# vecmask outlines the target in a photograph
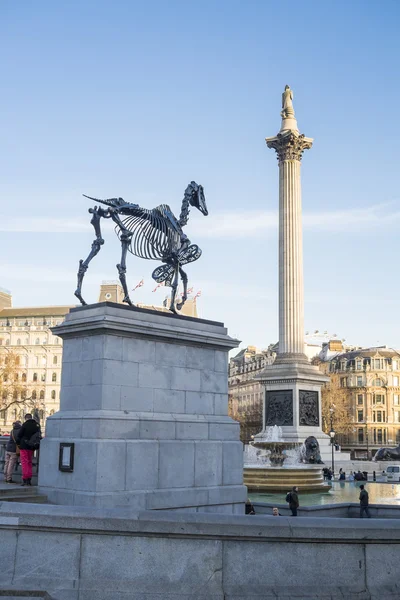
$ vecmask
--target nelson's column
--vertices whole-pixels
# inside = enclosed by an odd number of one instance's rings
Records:
[[[284,439],[290,441],[303,441],[309,436],[313,435],[318,439],[323,459],[328,459],[330,438],[321,430],[321,386],[330,379],[322,374],[316,366],[311,365],[304,352],[304,306],[301,195],[301,161],[304,150],[312,148],[313,139],[299,133],[292,102],[294,94],[288,85],[282,95],[281,128],[277,135],[266,139],[267,147],[276,150],[279,166],[279,350],[275,362],[266,368],[258,377],[265,386],[265,395],[263,419],[263,431],[255,438],[262,439],[265,435],[266,428],[275,425],[281,426]]]

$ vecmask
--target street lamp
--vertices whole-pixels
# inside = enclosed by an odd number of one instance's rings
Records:
[[[334,432],[332,425],[331,427],[330,434],[331,440],[332,458],[332,471],[334,477],[334,446],[335,430]]]
[[[333,426],[333,421],[334,409],[332,406],[330,409],[330,432],[329,432],[331,440],[332,460],[332,472],[334,478],[334,444],[335,432]]]

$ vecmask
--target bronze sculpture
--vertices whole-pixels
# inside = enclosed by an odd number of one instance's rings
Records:
[[[115,224],[115,231],[121,243],[122,250],[120,263],[116,265],[125,296],[123,301],[133,306],[128,291],[126,279],[126,257],[128,251],[138,257],[153,260],[159,260],[165,264],[158,267],[151,273],[154,280],[172,288],[170,303],[170,310],[175,313],[182,308],[187,298],[187,288],[188,278],[181,266],[199,259],[202,251],[196,244],[192,244],[182,229],[187,223],[190,206],[197,208],[205,217],[208,213],[203,187],[192,181],[186,188],[179,218],[177,219],[168,205],[163,204],[153,209],[146,209],[118,198],[102,200],[83,195],[87,198],[106,205],[106,209],[99,207],[90,208],[89,212],[92,216],[91,223],[95,229],[96,239],[93,241],[91,251],[85,260],[80,260],[75,295],[83,305],[87,304],[82,297],[82,282],[90,262],[98,253],[104,242],[101,232],[100,223],[101,218],[111,218]],[[183,293],[180,301],[175,305],[179,276],[183,284]]]
[[[396,447],[382,447],[378,449],[376,453],[372,459],[374,462],[379,461],[386,461],[395,460],[400,461],[400,445]]]

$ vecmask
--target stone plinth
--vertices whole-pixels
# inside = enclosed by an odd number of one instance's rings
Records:
[[[243,485],[243,454],[239,434],[239,424],[228,417],[227,373],[228,351],[239,343],[230,337],[222,324],[188,317],[180,317],[155,311],[135,309],[111,303],[103,303],[75,309],[68,314],[64,323],[53,330],[64,342],[60,411],[48,419],[41,449],[39,485],[52,503],[63,504],[112,507],[125,505],[149,509],[184,509],[190,511],[242,512],[247,490]],[[61,442],[74,443],[74,467],[72,472],[59,471],[59,450]]]

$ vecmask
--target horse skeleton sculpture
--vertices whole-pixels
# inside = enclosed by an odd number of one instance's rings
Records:
[[[96,238],[93,242],[91,250],[86,260],[80,260],[78,274],[78,282],[75,294],[82,304],[86,304],[82,296],[82,281],[91,261],[98,253],[104,243],[101,232],[100,223],[101,218],[111,218],[115,225],[115,231],[121,243],[122,251],[120,263],[116,265],[125,297],[123,301],[133,306],[128,291],[126,280],[126,257],[128,251],[141,258],[159,260],[166,264],[155,269],[152,274],[154,280],[172,288],[170,303],[170,310],[175,313],[182,308],[187,298],[187,288],[188,278],[181,266],[199,259],[202,253],[199,247],[191,242],[181,229],[187,224],[190,206],[196,207],[204,216],[208,214],[203,187],[192,181],[185,190],[179,220],[175,216],[168,205],[161,205],[151,210],[143,208],[138,205],[126,202],[121,198],[101,200],[87,196],[84,196],[109,208],[96,207],[90,208],[89,212],[92,216],[91,223],[95,230]],[[175,305],[179,276],[183,284],[183,292],[181,300]]]

